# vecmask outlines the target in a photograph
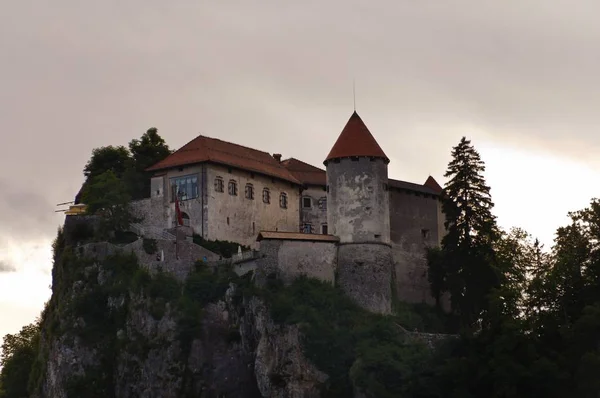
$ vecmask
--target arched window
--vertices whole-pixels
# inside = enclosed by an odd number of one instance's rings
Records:
[[[214,184],[216,193],[217,192],[224,192],[224,183],[222,178],[220,177],[216,177],[215,180]]]
[[[237,182],[234,180],[230,180],[229,183],[228,187],[228,191],[229,195],[236,196],[237,196],[238,191],[237,190]]]
[[[287,194],[284,192],[283,191],[280,195],[280,207],[286,209],[287,207],[288,201]]]
[[[270,192],[268,188],[264,188],[263,191],[263,202],[267,204],[271,203],[270,202]]]
[[[253,200],[254,198],[254,189],[252,184],[248,183],[245,187],[245,198]]]

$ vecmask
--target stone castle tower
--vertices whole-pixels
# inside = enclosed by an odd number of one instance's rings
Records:
[[[327,222],[330,228],[329,233],[339,237],[336,283],[351,297],[363,307],[371,311],[381,313],[391,313],[391,291],[393,259],[390,238],[390,211],[388,187],[388,166],[389,160],[358,114],[354,112],[335,143],[325,161],[327,184]]]

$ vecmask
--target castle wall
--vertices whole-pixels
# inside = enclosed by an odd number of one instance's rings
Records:
[[[392,250],[388,244],[358,244],[339,244],[338,249],[337,277],[336,284],[342,288],[346,294],[362,307],[373,312],[385,314],[391,313],[392,288],[391,284]]]
[[[175,242],[168,240],[156,240],[158,252],[150,254],[146,253],[143,246],[143,238],[136,241],[127,245],[119,246],[106,242],[91,243],[80,246],[78,249],[82,255],[102,259],[119,251],[126,253],[135,253],[138,258],[140,265],[148,269],[151,273],[155,273],[160,269],[173,275],[180,281],[184,280],[192,269],[196,260],[201,260],[205,258],[209,261],[217,260],[219,256],[212,252],[202,247],[187,241],[179,241],[177,250],[180,259],[177,259],[176,254]],[[161,250],[164,254],[164,261],[160,261],[160,256]]]
[[[300,197],[299,186],[291,183],[261,175],[217,165],[207,165],[207,202],[208,206],[207,217],[208,222],[207,239],[229,240],[255,248],[259,247],[255,238],[260,230],[267,230],[289,232],[298,232],[299,226],[299,211]],[[237,196],[228,195],[228,184],[230,180],[236,180],[238,191]],[[246,199],[245,194],[245,184],[251,184],[254,188],[254,199]],[[224,192],[216,192],[214,182],[217,177],[222,178],[224,185]],[[280,195],[283,191],[287,196],[287,208],[281,208],[280,203]],[[270,203],[263,203],[263,188],[268,188],[270,193]]]
[[[340,159],[338,163],[334,160],[329,161],[327,165],[328,204],[327,214],[329,233],[339,237],[341,243],[350,242],[377,242],[390,243],[390,233],[389,196],[386,191],[388,179],[387,172],[387,164],[382,160],[362,157],[353,159]]]
[[[265,239],[260,242],[260,253],[262,257],[258,261],[258,268],[263,276],[274,272],[285,284],[290,283],[296,278],[302,275],[328,282],[335,284],[335,265],[337,262],[337,247],[335,242],[322,242],[287,240],[269,240]]]
[[[440,233],[443,229],[443,223],[440,219],[441,214],[439,200],[431,195],[399,190],[391,187],[389,194],[390,200],[390,222],[392,247],[394,260],[395,288],[397,298],[405,302],[436,304],[431,294],[427,276],[427,265],[425,255],[426,246],[438,246],[441,239]],[[442,226],[442,230],[440,230],[440,222]]]
[[[300,200],[300,223],[301,231],[304,232],[302,228],[306,223],[311,224],[311,233],[319,234],[323,234],[323,225],[327,226],[327,193],[325,187],[310,186],[303,191]],[[305,198],[310,198],[311,203],[311,207],[305,207]],[[327,231],[329,233],[328,228]]]

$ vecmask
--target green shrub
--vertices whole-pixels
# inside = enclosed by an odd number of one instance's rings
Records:
[[[353,396],[353,385],[357,385],[369,392],[369,396],[386,397],[403,396],[408,387],[407,380],[418,369],[428,356],[427,351],[422,347],[413,343],[407,344],[404,333],[397,325],[395,317],[372,314],[360,308],[341,291],[327,283],[300,277],[288,287],[284,287],[281,283],[273,282],[263,294],[270,306],[272,318],[279,323],[299,325],[303,334],[303,349],[307,357],[322,371],[331,376],[322,396],[327,397],[344,397]]]

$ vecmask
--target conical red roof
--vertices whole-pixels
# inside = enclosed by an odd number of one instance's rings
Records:
[[[330,160],[338,158],[353,157],[371,157],[382,158],[389,162],[389,160],[360,117],[355,111],[350,118],[331,150],[324,163],[326,163]]]

